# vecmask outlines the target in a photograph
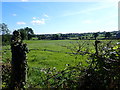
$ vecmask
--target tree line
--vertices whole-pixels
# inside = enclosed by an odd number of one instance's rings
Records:
[[[107,39],[120,39],[120,31],[107,32],[103,32],[89,33],[73,33],[61,34],[63,33],[55,34],[43,34],[39,35],[41,34],[37,35],[39,34],[34,34],[34,30],[32,28],[26,27],[25,28],[21,28],[15,31],[19,31],[21,34],[21,39],[24,40],[32,40],[30,39],[34,40],[38,39],[36,40],[66,40],[64,39],[71,40],[91,40],[102,39],[100,40],[104,39],[102,40]],[[11,32],[8,27],[7,24],[3,23],[1,25],[0,23],[1,30],[0,30],[2,33],[2,40],[4,46],[4,44],[8,44],[10,43],[11,33]]]
[[[0,25],[0,31],[2,34],[2,43],[3,45],[8,44],[9,44],[11,40],[10,40],[12,36],[11,33],[11,32],[8,27],[7,24],[3,23],[1,24]],[[21,35],[21,39],[24,40],[28,40],[32,39],[32,38],[34,34],[34,32],[32,28],[26,27],[24,28],[22,28],[15,31],[19,31]]]

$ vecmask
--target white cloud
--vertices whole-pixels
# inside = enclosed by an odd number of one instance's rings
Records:
[[[17,14],[12,14],[12,16],[17,16]]]
[[[41,20],[40,17],[32,17],[33,20],[30,22],[34,25],[46,24],[45,23],[45,22],[47,19],[42,18]],[[49,17],[47,15],[44,16]]]
[[[45,23],[45,19],[40,19],[42,20],[33,20],[30,22],[34,25],[46,24]]]
[[[30,1],[28,0],[20,0],[24,2]]]
[[[49,17],[46,13],[44,16],[45,17]]]
[[[33,19],[36,19],[36,17],[33,17]]]
[[[18,25],[25,25],[27,23],[23,22],[17,22]]]

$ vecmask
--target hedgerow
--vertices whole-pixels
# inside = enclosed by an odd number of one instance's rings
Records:
[[[95,52],[91,52],[91,50],[85,49],[87,50],[80,49],[79,52],[76,52],[78,56],[79,55],[88,55],[88,60],[87,58],[86,63],[88,63],[88,66],[86,66],[81,62],[80,62],[75,66],[68,64],[66,64],[66,68],[62,70],[57,70],[55,67],[51,68],[42,68],[28,67],[27,81],[26,88],[55,88],[62,89],[60,88],[73,89],[79,89],[83,90],[88,89],[98,89],[96,90],[104,89],[111,90],[109,89],[116,90],[120,89],[120,43],[112,43],[112,41],[105,43],[101,41],[95,41],[96,43],[94,44],[95,48]],[[9,80],[8,76],[10,76],[10,73],[5,73],[8,69],[10,72],[10,68],[6,66],[6,68],[3,69],[3,86],[5,87],[10,86],[6,84],[9,84]],[[5,67],[5,65],[3,66]],[[74,56],[74,53],[73,54]]]

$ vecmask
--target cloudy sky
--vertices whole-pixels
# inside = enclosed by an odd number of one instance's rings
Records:
[[[36,2],[33,2],[29,0],[10,0],[13,2],[5,2],[6,0],[3,2],[2,3],[2,22],[6,23],[11,31],[22,28],[27,27],[29,27],[33,29],[36,34],[58,33],[81,33],[88,32],[109,31],[118,30],[118,1],[112,0],[106,0],[102,2],[90,1],[89,0],[85,2],[82,1],[78,2],[46,2],[37,2],[39,0],[36,0]]]

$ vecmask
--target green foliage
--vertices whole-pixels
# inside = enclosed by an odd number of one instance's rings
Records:
[[[97,38],[99,34],[97,33],[93,33],[93,35],[96,41],[96,37]]]
[[[70,66],[69,63],[64,70],[58,71],[55,67],[51,68],[41,68],[43,69],[38,68],[34,68],[28,69],[31,71],[29,72],[34,72],[36,73],[28,73],[28,81],[29,85],[33,88],[34,86],[34,88],[38,87],[45,88],[69,88],[73,89],[71,88],[76,88],[77,84],[78,86],[77,80],[78,82],[82,69],[83,71],[83,67],[81,63],[80,62],[77,66],[79,67],[74,66]],[[32,76],[32,77],[30,80],[29,77]],[[36,78],[38,79],[40,80],[36,80]]]
[[[113,89],[115,90],[120,88],[120,73],[119,69],[120,69],[119,65],[120,61],[120,49],[118,44],[116,45],[114,45],[110,40],[110,42],[103,44],[105,43],[100,43],[98,49],[99,52],[97,56],[95,53],[90,53],[92,52],[87,53],[90,57],[88,61],[87,61],[89,64],[89,66],[85,66],[81,63],[75,66],[71,66],[68,64],[64,70],[58,71],[55,69],[51,69],[53,68],[38,70],[45,73],[43,81],[44,83],[41,84],[40,82],[35,84],[36,85],[31,85],[34,87],[39,87],[44,86],[41,88],[64,88],[73,89],[77,89],[77,88],[85,90],[86,89],[106,89]],[[86,53],[82,52],[80,53],[84,53],[84,54]],[[36,70],[35,68],[34,70]]]
[[[21,29],[23,28],[17,30],[21,33],[21,36],[22,40],[30,40],[34,34],[34,30],[33,32],[32,28],[26,27],[25,28]]]
[[[1,24],[0,25],[0,33],[1,31],[3,35],[11,33],[10,32],[10,31],[7,26],[7,24],[3,23]]]
[[[108,90],[112,89],[116,90],[116,89],[120,88],[119,85],[120,87],[120,73],[119,68],[120,70],[119,64],[120,66],[119,62],[120,64],[120,49],[117,44],[114,45],[111,41],[105,44],[103,43],[99,44],[98,49],[99,47],[98,51],[99,51],[98,55],[94,54],[91,54],[90,56],[92,61],[89,66],[89,70],[88,68],[86,72],[87,74],[84,76],[85,82],[86,87],[88,87],[92,89],[99,89],[103,88],[106,89],[110,89]],[[117,47],[117,48],[114,47],[118,46]]]
[[[10,81],[11,70],[11,66],[9,62],[5,63],[2,65],[2,87],[4,88],[8,88]]]
[[[45,35],[41,35],[37,36],[38,38],[38,40],[42,40],[47,38],[46,37]]]
[[[57,34],[53,34],[52,36],[52,40],[58,40],[59,38],[59,36]]]
[[[3,46],[10,44],[10,37],[11,39],[10,31],[7,26],[7,24],[3,23],[1,24],[0,25],[0,32],[2,32],[2,45],[5,45]]]
[[[8,45],[10,45],[11,39],[12,36],[9,34],[4,34],[6,35],[2,35],[2,44],[3,46]]]
[[[93,49],[95,48],[91,45],[94,45],[92,41],[85,42],[85,41],[80,42],[72,41],[71,42],[66,40],[66,44],[65,45],[64,41],[35,41],[33,42],[27,41],[26,42],[30,48],[31,50],[29,56],[28,54],[29,65],[27,86],[29,88],[55,88],[62,89],[60,88],[73,89],[80,89],[84,90],[89,89],[98,89],[96,90],[104,89],[111,90],[109,89],[115,90],[119,90],[120,88],[120,43],[113,42],[108,40],[109,41],[100,41],[100,43],[97,43],[97,48]],[[75,65],[73,65],[73,58],[68,58],[69,62],[71,61],[72,62],[71,64],[67,62],[67,59],[62,60],[66,63],[66,67],[63,66],[65,68],[59,69],[58,68],[59,65],[49,67],[52,63],[56,64],[52,60],[50,64],[49,59],[53,60],[52,59],[56,60],[55,62],[62,63],[59,58],[62,57],[60,56],[67,57],[74,56],[72,57],[78,58],[75,60],[79,60]],[[60,53],[56,52],[52,52],[58,50],[64,52],[63,51],[71,52],[72,53],[67,53],[68,56],[63,56],[65,55]],[[43,67],[45,64],[49,64],[48,67]],[[44,63],[42,67],[39,67],[42,63]],[[96,49],[98,50],[98,54],[96,54]],[[57,47],[55,47],[55,43],[57,43]],[[39,61],[41,63],[37,64],[35,64]],[[49,51],[49,49],[54,49],[51,51]],[[34,45],[34,50],[32,50],[32,49]],[[56,58],[52,58],[53,55]],[[35,47],[34,43],[37,45]],[[34,51],[37,49],[39,51]],[[86,58],[82,58],[83,57],[87,57]],[[54,44],[51,43],[55,42],[54,43]],[[49,57],[46,56],[50,55],[49,56]],[[48,61],[48,63],[45,62]],[[78,59],[80,59],[81,58],[81,60]]]
[[[109,32],[106,32],[105,34],[105,38],[109,38],[113,35]]]

